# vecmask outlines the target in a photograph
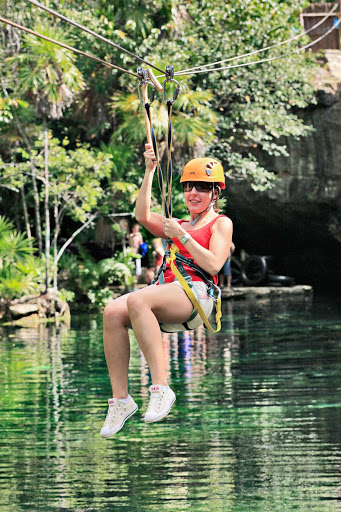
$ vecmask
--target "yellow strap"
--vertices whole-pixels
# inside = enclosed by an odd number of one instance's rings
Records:
[[[206,315],[198,301],[195,295],[189,286],[186,281],[178,270],[175,264],[176,254],[179,250],[175,244],[172,244],[170,248],[170,257],[167,258],[167,263],[169,263],[174,274],[177,278],[186,293],[188,297],[199,314],[205,325],[210,331],[214,333],[219,332],[221,328],[221,324],[220,320],[222,315],[221,310],[221,302],[220,298],[217,299],[216,304],[216,321],[217,327],[215,331],[212,327]]]

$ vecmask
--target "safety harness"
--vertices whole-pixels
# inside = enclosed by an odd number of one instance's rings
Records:
[[[172,271],[184,290],[191,302],[195,310],[189,319],[183,324],[186,329],[190,329],[186,324],[195,318],[196,315],[199,314],[206,328],[213,332],[218,332],[221,328],[221,290],[214,282],[211,276],[198,266],[190,259],[180,254],[179,249],[174,243],[169,243],[167,250],[164,255],[163,262],[159,270],[158,275],[154,278],[153,283],[159,282],[159,284],[165,284],[164,273],[168,263]],[[190,267],[196,274],[207,286],[207,292],[214,302],[216,309],[216,330],[212,327],[193,290],[193,281],[191,276],[185,270],[184,265]]]
[[[221,292],[218,286],[214,282],[210,275],[197,266],[192,260],[181,255],[177,246],[170,240],[161,266],[157,275],[153,281],[153,285],[158,281],[160,285],[165,283],[164,274],[167,264],[170,264],[171,269],[193,305],[194,311],[190,318],[183,324],[186,329],[191,329],[186,325],[199,314],[206,328],[213,332],[218,332],[221,328]],[[147,122],[147,140],[149,132],[157,162],[157,171],[162,200],[162,205],[166,218],[172,218],[172,199],[171,195],[172,179],[172,127],[171,123],[172,111],[172,106],[179,93],[180,85],[174,78],[174,66],[167,65],[165,69],[166,78],[163,83],[163,97],[168,109],[167,147],[168,151],[166,179],[164,179],[159,160],[159,155],[157,142],[152,124],[151,109],[151,105],[155,96],[155,86],[148,78],[148,71],[143,68],[138,68],[137,72],[140,78],[138,90],[141,104],[145,109]],[[207,286],[207,292],[214,302],[216,307],[216,330],[212,327],[193,290],[193,282],[191,277],[184,268],[184,264],[192,269]],[[173,82],[176,83],[176,88],[172,99],[167,99],[166,94],[166,85]],[[142,93],[142,85],[149,86],[152,88],[150,100]],[[199,218],[202,211],[193,222],[194,225]],[[215,203],[212,201],[207,210]]]

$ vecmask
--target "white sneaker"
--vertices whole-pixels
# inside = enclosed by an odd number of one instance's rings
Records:
[[[155,422],[160,420],[164,418],[170,411],[172,406],[176,399],[174,392],[167,386],[159,385],[151,385],[149,389],[151,396],[147,411],[144,417],[144,421],[148,423]]]
[[[113,398],[108,400],[109,407],[106,419],[102,428],[99,434],[104,438],[108,438],[112,436],[120,430],[123,426],[126,420],[131,416],[138,410],[138,406],[129,394],[129,399],[127,403],[121,402],[118,398]]]

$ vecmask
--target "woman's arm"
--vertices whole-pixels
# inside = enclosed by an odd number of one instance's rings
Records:
[[[163,221],[164,217],[161,215],[150,211],[152,186],[153,178],[156,167],[156,158],[151,144],[146,144],[145,146],[146,150],[144,154],[146,166],[144,178],[136,201],[135,212],[135,219],[154,235],[159,238],[167,238],[163,231]]]
[[[212,235],[210,241],[209,250],[203,247],[190,236],[190,237],[186,243],[186,248],[198,265],[200,267],[212,276],[216,275],[222,267],[228,257],[230,250],[232,238],[233,226],[232,221],[226,217],[220,217],[214,224],[212,228]],[[176,238],[179,240],[185,233],[190,234],[182,228],[180,224],[173,219],[164,219],[165,233],[170,238]]]

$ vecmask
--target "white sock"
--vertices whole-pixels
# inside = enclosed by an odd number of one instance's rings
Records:
[[[119,402],[126,403],[128,403],[130,396],[129,394],[128,397],[129,398],[123,399],[119,399]]]

